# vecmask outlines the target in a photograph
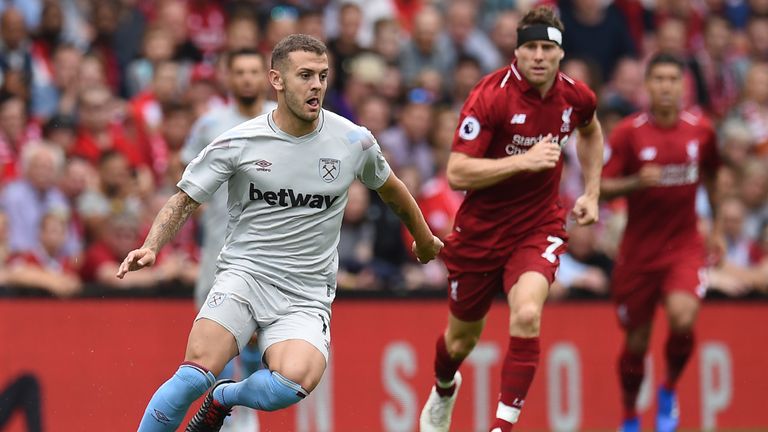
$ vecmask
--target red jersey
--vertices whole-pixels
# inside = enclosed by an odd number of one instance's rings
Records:
[[[634,175],[644,164],[656,164],[662,166],[662,177],[659,185],[632,192],[627,197],[628,219],[619,254],[618,263],[625,263],[635,269],[654,269],[666,266],[683,258],[705,259],[705,246],[697,228],[697,216],[695,210],[696,196],[702,173],[713,176],[719,165],[715,131],[707,119],[684,111],[680,114],[677,124],[671,127],[662,127],[655,123],[648,113],[635,114],[621,121],[614,129],[609,139],[609,159],[602,172],[603,177],[624,177]]]
[[[548,134],[552,134],[556,143],[563,146],[576,128],[590,124],[596,107],[596,95],[584,84],[558,72],[553,86],[544,98],[526,81],[514,63],[487,76],[476,85],[462,108],[459,126],[455,134],[452,151],[466,154],[471,157],[496,159],[524,153]],[[564,220],[565,212],[559,200],[559,186],[562,169],[562,159],[554,169],[533,173],[519,173],[487,188],[468,191],[457,214],[454,229],[447,242],[443,255],[447,262],[455,260],[471,264],[480,271],[497,266],[510,252],[524,234],[545,224]]]

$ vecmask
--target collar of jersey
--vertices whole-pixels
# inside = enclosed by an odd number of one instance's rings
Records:
[[[559,71],[555,78],[552,88],[548,91],[546,96],[542,99],[537,89],[531,85],[518,69],[516,65],[517,61],[515,59],[510,65],[510,70],[512,74],[512,79],[517,85],[520,90],[523,94],[528,94],[535,97],[538,100],[544,100],[549,98],[556,94],[559,90],[560,86],[559,82],[562,81],[562,77]]]
[[[302,142],[310,139],[314,137],[322,130],[324,123],[324,111],[322,108],[320,111],[320,119],[316,128],[311,132],[302,136],[298,137],[292,135],[287,133],[278,127],[274,121],[273,116],[274,110],[270,112],[267,116],[267,121],[269,126],[274,132],[290,141],[295,142]]]

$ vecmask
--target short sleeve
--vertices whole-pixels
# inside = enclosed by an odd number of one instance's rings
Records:
[[[194,200],[199,203],[207,202],[223,183],[233,175],[238,164],[243,146],[243,140],[226,140],[215,142],[205,147],[201,153],[190,162],[177,186]]]
[[[371,133],[366,128],[360,128],[360,130],[350,134],[349,138],[353,145],[359,143],[362,149],[361,158],[361,162],[358,166],[356,177],[370,189],[378,189],[386,182],[392,170],[383,155],[379,145]]]
[[[461,111],[458,127],[454,136],[452,151],[466,154],[471,157],[484,157],[493,138],[496,125],[495,116],[492,109],[493,105],[490,100],[494,94],[489,90],[493,88],[487,86],[485,79],[477,85],[470,94]]]
[[[597,104],[597,98],[594,92],[584,83],[579,83],[578,89],[579,87],[580,102],[575,108],[576,112],[577,126],[579,128],[587,126],[593,120]]]
[[[630,144],[627,128],[619,125],[612,132],[606,144],[605,154],[606,162],[602,172],[602,177],[607,178],[621,177],[627,175],[627,172],[629,164],[628,160]]]
[[[702,172],[714,177],[721,164],[721,162],[717,142],[717,137],[715,131],[710,124],[707,124],[707,133],[705,142],[702,145],[702,156],[700,162]]]

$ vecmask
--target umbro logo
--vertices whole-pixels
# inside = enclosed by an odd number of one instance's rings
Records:
[[[257,166],[257,171],[262,171],[271,172],[271,169],[268,167],[271,167],[272,163],[266,160],[262,159],[257,160],[252,163]]]
[[[526,121],[526,114],[522,113],[520,114],[514,114],[510,121],[510,124],[524,124]]]
[[[170,422],[170,418],[169,418],[162,412],[156,409],[154,409],[153,417],[159,422],[164,424],[168,424]]]

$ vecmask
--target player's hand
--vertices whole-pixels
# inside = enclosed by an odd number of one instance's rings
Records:
[[[655,186],[659,184],[661,180],[662,173],[662,169],[660,165],[656,164],[644,164],[640,169],[637,175],[639,184],[641,188],[645,188]]]
[[[581,195],[576,201],[572,213],[573,217],[579,225],[583,226],[592,224],[598,221],[599,216],[598,205],[598,198],[596,197],[585,195]]]
[[[528,171],[536,172],[554,168],[557,164],[560,158],[561,152],[560,146],[553,141],[553,136],[549,134],[531,147],[524,155]]]
[[[424,244],[420,244],[414,241],[412,245],[412,250],[417,259],[419,263],[424,264],[434,259],[438,254],[444,245],[442,241],[437,237],[433,235],[431,240],[433,241]]]
[[[708,238],[708,247],[710,264],[714,266],[719,266],[726,254],[727,244],[725,236],[721,230],[715,228],[710,234]]]
[[[155,263],[156,255],[153,251],[147,248],[132,250],[121,264],[116,275],[117,278],[122,279],[128,272],[137,270],[151,266]]]

